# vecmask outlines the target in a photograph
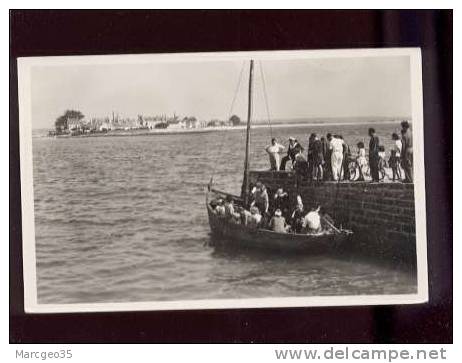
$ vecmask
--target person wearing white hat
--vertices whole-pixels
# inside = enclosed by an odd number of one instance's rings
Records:
[[[269,223],[269,226],[272,231],[282,233],[287,233],[288,226],[287,225],[285,219],[282,215],[282,213],[280,209],[276,209],[274,215],[271,219]]]
[[[293,164],[295,162],[295,158],[299,148],[299,144],[295,138],[291,136],[290,138],[289,136],[289,144],[287,154],[281,161],[280,169],[281,171],[285,171],[285,169],[287,161],[291,160]]]

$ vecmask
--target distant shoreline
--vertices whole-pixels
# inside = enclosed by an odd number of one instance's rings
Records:
[[[197,129],[170,129],[139,130],[127,131],[123,130],[119,131],[110,131],[103,133],[98,133],[77,135],[73,136],[69,135],[64,135],[54,136],[57,138],[75,138],[98,137],[109,137],[132,136],[164,135],[187,134],[198,134],[214,132],[240,130],[245,130],[247,125],[240,125],[238,126],[210,127]],[[376,120],[370,121],[332,122],[323,122],[289,123],[261,124],[256,124],[252,125],[252,129],[257,129],[274,128],[286,128],[309,127],[343,126],[366,125],[377,124],[398,124],[402,119],[395,120],[377,121]],[[45,135],[35,135],[36,138],[49,137]]]

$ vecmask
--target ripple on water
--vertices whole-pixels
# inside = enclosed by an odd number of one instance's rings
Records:
[[[415,274],[360,261],[310,256],[277,256],[245,251],[219,251],[206,246],[210,234],[204,202],[203,186],[209,181],[211,168],[216,165],[215,179],[217,188],[239,193],[242,176],[243,155],[242,132],[228,132],[224,138],[215,133],[187,135],[61,139],[33,139],[33,151],[38,299],[44,303],[104,302],[223,298],[266,297],[385,293],[414,293],[416,288]],[[264,148],[269,138],[268,129],[253,130],[252,168],[267,168],[267,157]],[[289,133],[304,141],[308,132],[327,133],[334,129],[321,127],[276,129],[273,135],[284,140]],[[336,127],[350,144],[367,131],[367,125],[360,129],[349,126]],[[398,125],[376,125],[377,133],[387,135],[399,129]],[[221,150],[217,155],[209,150]]]

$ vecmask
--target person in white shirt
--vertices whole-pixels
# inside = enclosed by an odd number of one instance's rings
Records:
[[[358,142],[357,145],[358,151],[358,155],[356,159],[358,166],[359,172],[359,176],[358,181],[364,181],[364,171],[368,164],[366,157],[366,153],[365,146],[363,142]]]
[[[331,167],[334,181],[341,180],[343,175],[342,165],[343,161],[343,146],[344,142],[338,135],[334,135],[330,143],[332,151],[331,162]]]
[[[304,217],[303,222],[303,228],[305,228],[308,234],[309,233],[317,233],[321,231],[321,218],[319,213],[320,207],[316,208],[318,209],[313,209]]]
[[[259,225],[262,219],[262,214],[261,216],[259,209],[256,207],[254,206],[250,208],[250,215],[247,220],[247,225],[251,228],[257,228]]]
[[[264,150],[268,153],[271,167],[270,171],[271,170],[279,170],[281,162],[281,160],[280,153],[284,150],[284,146],[278,143],[276,138],[272,138],[271,143],[271,145],[267,146]]]
[[[397,180],[401,180],[401,168],[400,163],[402,148],[402,142],[400,138],[397,133],[393,133],[392,135],[392,139],[394,143],[391,149],[391,155],[389,159],[389,164],[392,170],[393,181]]]

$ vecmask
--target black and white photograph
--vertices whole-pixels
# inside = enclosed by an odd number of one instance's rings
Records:
[[[26,312],[116,311],[410,304],[428,301],[421,51],[417,48],[390,48],[386,49],[360,49],[41,57],[18,58],[24,288]]]

